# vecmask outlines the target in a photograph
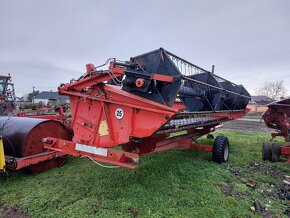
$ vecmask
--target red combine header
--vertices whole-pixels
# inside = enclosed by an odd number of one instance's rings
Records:
[[[220,163],[228,160],[229,145],[228,138],[219,135],[212,146],[197,144],[196,139],[215,130],[215,127],[223,122],[241,117],[249,111],[246,109],[250,96],[243,86],[235,84],[197,66],[161,48],[151,52],[131,58],[129,61],[121,62],[111,59],[107,61],[108,69],[102,69],[106,64],[96,68],[93,64],[87,64],[87,72],[77,80],[59,87],[59,93],[69,96],[72,115],[72,127],[74,134],[72,141],[51,137],[47,137],[43,139],[46,148],[52,150],[79,157],[88,157],[93,160],[117,165],[130,168],[136,168],[140,162],[140,156],[152,153],[176,148],[197,149],[212,152],[214,161]],[[183,131],[177,136],[172,136],[172,133]],[[114,148],[120,146],[122,150]]]

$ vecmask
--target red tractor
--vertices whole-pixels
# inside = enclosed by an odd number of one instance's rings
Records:
[[[0,75],[0,116],[6,115],[10,115],[14,112],[15,108],[15,98],[14,85],[11,81],[11,77],[9,73],[8,76],[2,75]]]

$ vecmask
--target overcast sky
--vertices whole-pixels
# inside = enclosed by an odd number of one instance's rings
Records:
[[[178,0],[156,1],[129,1],[125,0],[115,1],[82,0],[78,1],[52,0],[0,0],[0,74],[11,74],[14,81],[17,97],[31,91],[33,86],[42,91],[47,90],[55,90],[59,84],[68,82],[73,78],[78,78],[85,70],[85,64],[92,63],[99,65],[112,57],[123,60],[157,48],[162,47],[182,57],[203,68],[210,70],[212,63],[216,65],[216,74],[239,84],[243,84],[251,93],[266,81],[284,79],[286,87],[290,90],[290,1],[286,0],[236,1],[186,1]]]

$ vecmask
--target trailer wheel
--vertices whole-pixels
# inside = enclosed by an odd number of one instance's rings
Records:
[[[229,141],[227,137],[223,136],[217,136],[214,142],[213,147],[212,156],[212,160],[217,163],[222,163],[228,161],[229,157]]]
[[[281,150],[280,145],[276,144],[272,144],[272,156],[271,160],[274,162],[277,162],[279,159],[281,154]]]
[[[265,142],[263,143],[262,152],[262,157],[264,161],[268,160],[271,161],[272,159],[271,147],[269,142]]]

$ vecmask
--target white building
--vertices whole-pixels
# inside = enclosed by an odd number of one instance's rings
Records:
[[[32,102],[35,103],[40,103],[44,105],[47,105],[49,103],[51,105],[59,105],[63,104],[68,103],[69,99],[68,96],[63,95],[59,95],[59,93],[57,92],[48,91],[44,91],[42,92],[41,92],[34,97],[33,96]]]

